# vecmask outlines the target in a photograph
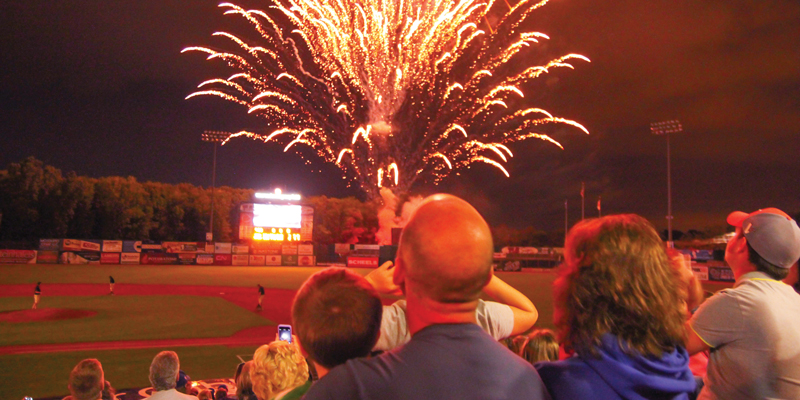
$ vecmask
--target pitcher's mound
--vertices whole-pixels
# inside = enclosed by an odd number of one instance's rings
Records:
[[[62,320],[69,319],[87,318],[98,313],[95,311],[86,310],[66,309],[47,308],[43,309],[34,309],[0,312],[0,322],[17,323]]]

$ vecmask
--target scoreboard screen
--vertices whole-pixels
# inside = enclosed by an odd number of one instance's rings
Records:
[[[255,204],[254,203],[253,214],[253,226],[264,228],[293,228],[297,229],[301,228],[302,206],[296,205]]]
[[[239,238],[244,240],[269,241],[311,241],[313,226],[313,208],[299,205],[283,204],[273,204],[245,203],[240,206],[240,215]]]

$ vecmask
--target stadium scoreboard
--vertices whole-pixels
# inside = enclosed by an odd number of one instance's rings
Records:
[[[314,211],[313,207],[294,204],[250,203],[240,204],[239,240],[245,240],[275,242],[312,242]]]

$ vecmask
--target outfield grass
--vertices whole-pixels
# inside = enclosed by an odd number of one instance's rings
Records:
[[[66,297],[46,297],[46,307],[97,311],[96,315],[86,318],[20,323],[0,323],[0,346],[28,344],[66,343],[105,341],[227,337],[247,327],[270,325],[275,325],[270,321],[218,297],[192,296],[82,296]],[[31,300],[27,297],[0,297],[0,311],[28,309]]]
[[[118,350],[64,352],[48,354],[19,354],[0,357],[0,380],[2,387],[0,398],[17,400],[27,396],[36,398],[64,396],[69,394],[67,387],[69,372],[81,360],[87,358],[97,358],[103,365],[106,379],[117,389],[144,387],[149,387],[148,374],[150,364],[154,356],[162,350],[173,350],[178,353],[182,369],[194,380],[225,378],[232,378],[239,362],[237,355],[244,355],[246,360],[251,358],[256,346],[231,347],[221,346],[205,346],[203,347],[190,347]]]

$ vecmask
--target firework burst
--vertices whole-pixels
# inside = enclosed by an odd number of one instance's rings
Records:
[[[235,51],[228,52],[193,46],[182,50],[206,53],[208,60],[222,60],[236,71],[230,77],[205,81],[186,99],[198,96],[216,96],[240,104],[266,121],[265,133],[237,132],[228,139],[243,136],[284,145],[284,151],[294,150],[303,155],[303,145],[325,160],[338,166],[373,198],[381,187],[394,187],[396,191],[407,191],[418,179],[438,181],[453,172],[477,163],[489,164],[509,176],[503,165],[513,154],[507,144],[533,138],[562,146],[542,130],[552,124],[567,124],[587,133],[586,129],[575,121],[559,118],[540,108],[521,108],[525,84],[557,68],[572,68],[571,60],[589,61],[584,55],[568,54],[540,65],[530,65],[530,48],[549,37],[542,33],[524,31],[519,27],[532,11],[548,2],[521,1],[510,7],[493,28],[486,18],[495,1],[387,0],[288,0],[274,3],[264,11],[244,9],[230,3],[219,4],[227,13],[247,20],[259,35],[254,43],[222,31],[212,34],[229,40]]]

